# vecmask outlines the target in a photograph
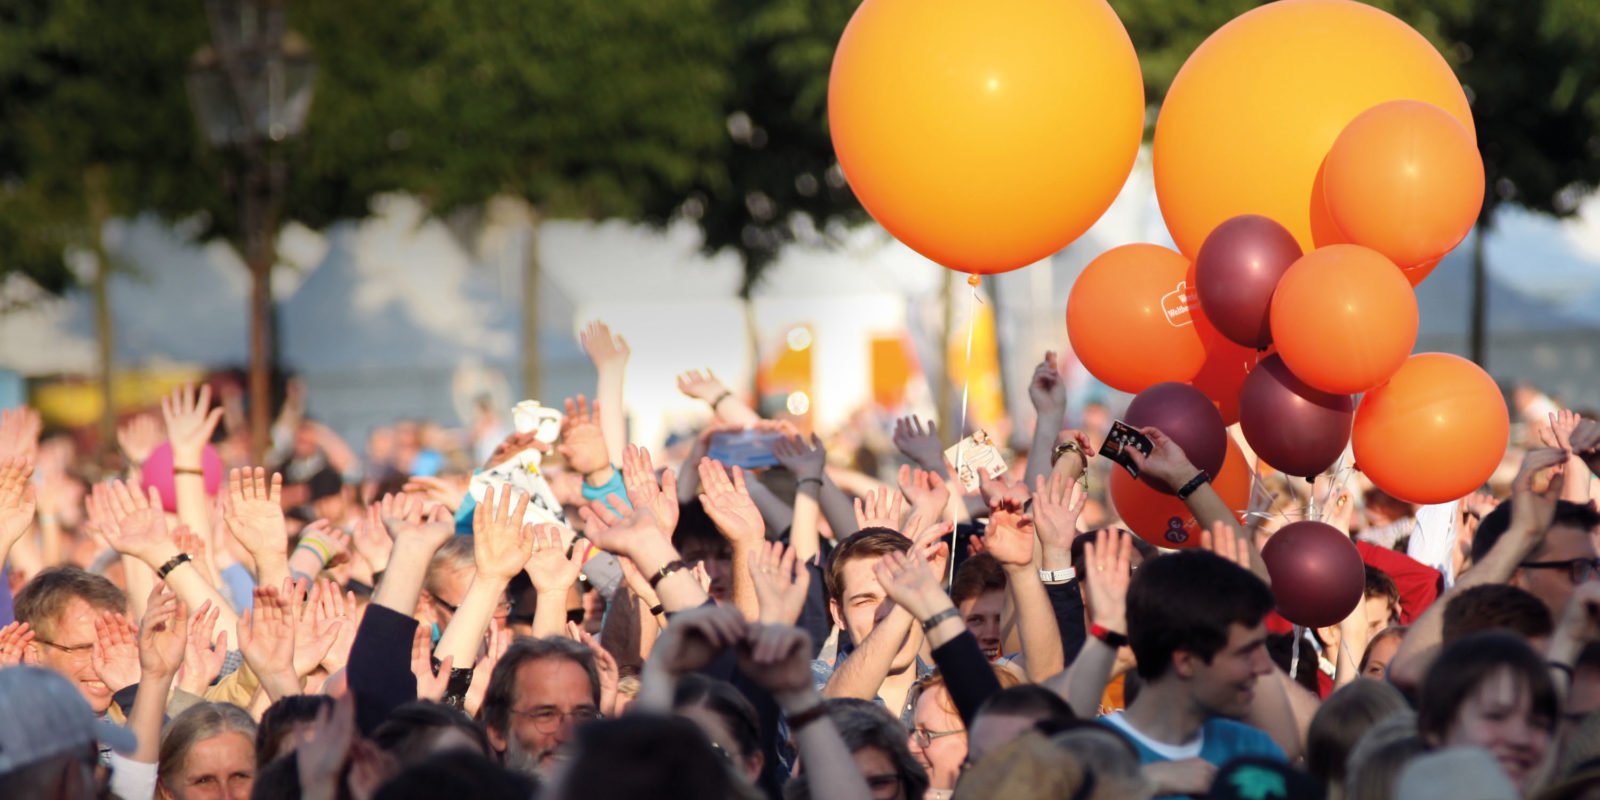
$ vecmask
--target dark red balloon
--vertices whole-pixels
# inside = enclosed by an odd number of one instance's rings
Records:
[[[1137,395],[1128,407],[1123,421],[1136,428],[1155,427],[1175,442],[1184,452],[1190,463],[1216,477],[1219,473],[1227,454],[1227,435],[1224,421],[1215,404],[1200,390],[1187,384],[1172,382],[1163,382],[1150,387]],[[1153,488],[1167,494],[1175,494],[1178,487],[1169,487],[1166,482],[1144,474],[1140,478]]]
[[[1242,215],[1230,219],[1217,226],[1205,240],[1196,256],[1195,271],[1198,298],[1205,315],[1224,336],[1238,344],[1263,349],[1273,341],[1269,321],[1272,296],[1280,278],[1303,253],[1293,234],[1272,219],[1256,215]]]
[[[1365,586],[1365,572],[1359,551],[1349,537],[1324,522],[1302,521],[1288,524],[1269,537],[1261,552],[1270,577],[1278,613],[1290,622],[1309,627],[1324,627],[1337,624],[1350,614],[1362,600]]]
[[[1239,420],[1245,439],[1260,458],[1273,467],[1290,475],[1312,478],[1337,461],[1349,442],[1353,425],[1354,401],[1352,396],[1326,393],[1309,386],[1292,374],[1279,356],[1273,355],[1262,360],[1245,380],[1239,394]]]

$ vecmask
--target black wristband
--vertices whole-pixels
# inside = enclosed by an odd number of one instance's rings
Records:
[[[809,482],[813,482],[817,484],[820,489],[824,484],[822,477],[811,476],[799,478],[796,484],[797,491],[807,483]]]
[[[1181,500],[1185,500],[1197,490],[1201,486],[1212,481],[1212,476],[1204,470],[1200,470],[1191,480],[1182,487],[1177,490],[1176,495]]]
[[[191,561],[191,556],[186,553],[179,553],[172,558],[155,571],[159,579],[164,580],[175,569],[184,563]]]
[[[734,393],[730,390],[725,390],[710,402],[710,408],[714,411],[722,401],[734,396]]]
[[[649,612],[653,617],[662,615],[665,613],[664,604],[658,603],[650,608]]]
[[[654,590],[663,579],[675,572],[681,570],[688,569],[689,565],[685,561],[680,558],[672,561],[661,567],[655,575],[651,576],[648,582],[651,589]]]
[[[930,631],[941,623],[947,619],[959,617],[960,613],[956,607],[951,607],[937,613],[926,620],[922,624],[924,631]]]

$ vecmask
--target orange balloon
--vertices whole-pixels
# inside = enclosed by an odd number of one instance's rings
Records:
[[[1131,477],[1122,467],[1113,467],[1111,476],[1110,494],[1114,508],[1127,528],[1157,547],[1173,549],[1199,546],[1201,527],[1183,503],[1174,496],[1158,492],[1141,481]],[[1211,483],[1224,501],[1240,518],[1249,505],[1252,475],[1242,450],[1230,434],[1228,441],[1228,452],[1221,470]]]
[[[1357,245],[1341,244],[1317,249],[1299,259],[1284,273],[1273,296],[1270,317],[1274,344],[1291,372],[1315,388],[1335,394],[1354,394],[1372,389],[1391,377],[1414,347],[1419,321],[1418,305],[1412,287],[1395,265],[1379,253]]]
[[[1349,241],[1374,249],[1402,267],[1413,267],[1443,256],[1461,242],[1475,224],[1484,198],[1484,167],[1472,134],[1451,115],[1428,103],[1401,99],[1376,106],[1356,117],[1339,136],[1327,156],[1324,174],[1324,197],[1333,220]]]
[[[1305,251],[1344,240],[1322,206],[1318,174],[1330,147],[1353,118],[1375,105],[1398,99],[1422,100],[1442,108],[1473,133],[1472,115],[1463,90],[1446,62],[1426,39],[1393,15],[1353,0],[1279,0],[1244,13],[1212,34],[1184,63],[1165,98],[1155,130],[1153,156],[1155,185],[1163,216],[1179,250],[1194,258],[1207,235],[1221,222],[1242,214],[1264,215],[1288,227]]]
[[[1167,248],[1149,244],[1131,244],[1111,249],[1089,263],[1074,283],[1066,309],[1067,331],[1074,352],[1089,372],[1110,387],[1133,394],[1164,381],[1188,382],[1198,372],[1205,358],[1205,349],[1193,319],[1200,307],[1192,302],[1185,282],[1190,263],[1183,256]]]
[[[1478,490],[1498,468],[1509,441],[1509,416],[1505,400],[1494,380],[1478,366],[1463,358],[1441,352],[1412,355],[1388,383],[1363,396],[1355,416],[1352,440],[1356,466],[1382,490],[1404,501],[1423,504],[1451,502]]]
[[[1430,275],[1443,259],[1439,257],[1416,266],[1402,269],[1403,274],[1413,288],[1417,286]]]
[[[1238,400],[1245,379],[1256,364],[1269,353],[1276,351],[1272,345],[1263,351],[1237,344],[1221,334],[1203,313],[1195,289],[1195,270],[1192,264],[1187,278],[1191,313],[1206,351],[1205,359],[1198,373],[1190,380],[1190,384],[1201,391],[1216,405],[1226,424],[1231,426],[1239,421]]]
[[[894,236],[924,256],[951,269],[974,273],[1000,273],[1040,261],[1075,240],[1104,213],[1126,182],[1141,143],[1144,124],[1143,84],[1135,50],[1118,17],[1104,0],[865,0],[857,9],[836,48],[827,103],[834,148],[850,186],[866,210]]]

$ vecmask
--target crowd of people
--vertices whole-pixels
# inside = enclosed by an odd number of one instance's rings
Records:
[[[1591,495],[1600,466],[1600,422],[1518,396],[1529,439],[1509,447],[1512,476],[1458,502],[1418,507],[1387,496],[1342,466],[1308,485],[1258,466],[1257,500],[1230,509],[1175,442],[1151,427],[1152,452],[1133,456],[1142,473],[1176,488],[1203,531],[1198,547],[1163,551],[1122,529],[1104,494],[1110,463],[1093,455],[1111,415],[1081,408],[1072,429],[1054,354],[1047,354],[1027,387],[1037,418],[1006,470],[966,490],[935,426],[915,418],[818,437],[785,418],[765,419],[711,373],[685,372],[678,388],[708,406],[706,428],[654,453],[625,440],[625,343],[596,323],[582,337],[599,373],[595,400],[568,400],[556,441],[508,428],[490,411],[453,447],[439,428],[409,422],[373,434],[362,457],[308,415],[304,390],[291,389],[262,464],[253,464],[238,395],[184,386],[120,430],[121,472],[94,473],[26,407],[0,414],[0,554],[11,589],[0,596],[0,798],[163,800],[482,798],[931,800],[937,798],[1577,798],[1600,792],[1600,517]],[[1284,522],[1311,517],[1350,534],[1366,565],[1364,597],[1339,624],[1308,630],[1279,618],[1261,547]],[[748,470],[708,458],[716,433],[743,429],[775,433],[774,466]],[[480,477],[514,461],[543,480],[555,502]],[[160,447],[171,448],[171,481],[149,481],[140,466]],[[207,449],[222,456],[226,479],[207,478]]]

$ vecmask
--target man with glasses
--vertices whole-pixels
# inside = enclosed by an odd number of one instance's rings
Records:
[[[532,776],[547,777],[560,755],[560,751],[578,725],[598,718],[601,687],[594,654],[587,646],[563,637],[549,637],[541,639],[518,639],[495,666],[477,721],[484,725],[492,747],[501,754],[506,767]]]
[[[105,578],[73,567],[58,567],[41,571],[14,597],[17,621],[28,623],[36,633],[25,658],[62,675],[74,684],[96,715],[122,722],[124,717],[113,705],[113,694],[125,686],[108,686],[93,666],[91,656],[96,637],[94,622],[104,612],[125,613],[126,601],[123,592]],[[133,683],[137,683],[137,664],[134,664]]]
[[[1531,593],[1543,602],[1553,617],[1559,619],[1576,587],[1595,578],[1600,564],[1593,538],[1600,530],[1600,512],[1589,506],[1559,499],[1549,526],[1535,548],[1520,560],[1508,583]],[[1480,562],[1511,525],[1515,500],[1507,500],[1484,517],[1474,537],[1472,552],[1475,564]]]

